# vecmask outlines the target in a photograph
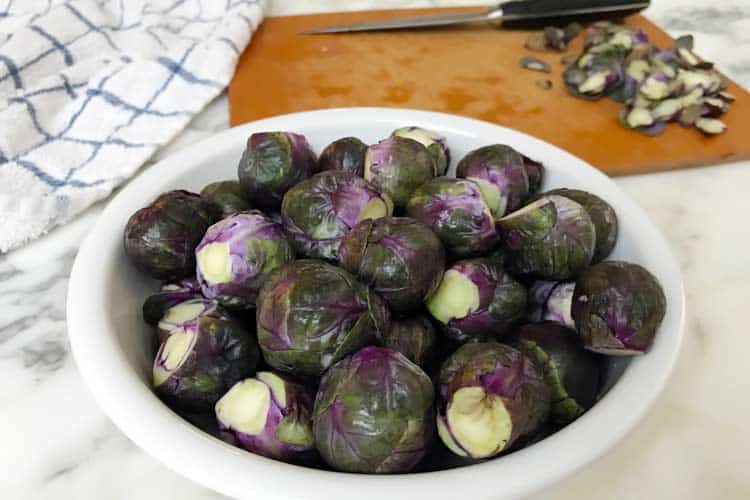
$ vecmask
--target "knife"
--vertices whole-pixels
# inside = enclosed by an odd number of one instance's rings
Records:
[[[649,6],[650,0],[513,0],[502,3],[483,12],[426,16],[376,21],[333,26],[308,30],[300,34],[326,34],[394,30],[414,28],[425,28],[481,22],[498,22],[505,27],[525,27],[574,21],[584,22],[602,19],[615,19],[638,12]]]

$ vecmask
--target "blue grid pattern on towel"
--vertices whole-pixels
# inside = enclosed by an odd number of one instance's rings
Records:
[[[105,195],[135,172],[157,148],[172,139],[188,121],[227,85],[238,57],[262,18],[263,0],[0,0],[0,100],[0,164],[0,215],[7,211],[15,193],[5,192],[2,181],[17,169],[32,175],[34,182],[19,172],[22,187],[37,181],[43,186],[30,186],[30,192],[55,198],[56,214],[39,213],[49,219],[49,226],[66,220]],[[0,242],[0,251],[16,245],[12,242]],[[18,214],[20,221],[29,214]],[[20,236],[24,240],[37,235]]]

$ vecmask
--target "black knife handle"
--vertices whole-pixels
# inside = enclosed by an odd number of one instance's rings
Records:
[[[531,27],[553,25],[561,25],[573,21],[577,21],[582,23],[605,19],[613,20],[636,13],[648,7],[650,0],[513,0],[500,4],[502,15],[502,26],[507,27]],[[582,9],[594,11],[586,14],[581,14]]]

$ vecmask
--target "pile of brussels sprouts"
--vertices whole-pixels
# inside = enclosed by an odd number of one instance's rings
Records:
[[[545,167],[506,145],[489,145],[470,152],[457,165],[457,178],[446,176],[451,157],[444,136],[418,127],[403,127],[373,146],[348,136],[329,144],[317,159],[304,136],[283,131],[251,134],[238,167],[239,179],[208,184],[200,193],[168,191],[130,217],[124,232],[125,252],[137,270],[164,283],[143,305],[143,320],[154,327],[153,389],[167,405],[184,415],[209,415],[222,439],[251,452],[292,463],[358,473],[391,473],[437,469],[496,456],[534,442],[574,421],[596,402],[602,381],[603,355],[639,355],[649,350],[665,311],[665,296],[656,278],[638,264],[604,260],[616,244],[618,223],[614,208],[594,194],[569,188],[540,192]]]

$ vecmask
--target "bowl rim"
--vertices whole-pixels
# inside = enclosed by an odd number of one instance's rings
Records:
[[[359,500],[411,497],[418,491],[434,500],[453,499],[457,487],[466,488],[476,500],[518,497],[543,488],[572,473],[604,454],[641,420],[663,389],[678,357],[684,335],[685,315],[685,294],[680,269],[665,240],[643,210],[606,175],[575,156],[541,140],[506,127],[461,116],[411,109],[362,107],[307,111],[272,117],[224,130],[165,158],[138,175],[111,200],[81,246],[70,274],[67,303],[67,324],[72,351],[81,374],[98,404],[121,431],[140,447],[178,473],[216,491],[236,498],[301,499],[325,500],[349,497],[355,490]],[[669,280],[662,280],[669,309],[658,338],[648,355],[636,358],[607,395],[577,421],[536,444],[498,459],[463,468],[399,475],[360,475],[311,469],[270,460],[233,447],[191,425],[162,404],[135,373],[115,336],[100,334],[110,328],[107,313],[103,308],[107,263],[101,245],[121,240],[121,223],[123,211],[145,196],[141,193],[196,166],[216,152],[242,143],[250,133],[263,130],[315,128],[316,124],[335,122],[365,122],[391,124],[399,122],[463,134],[470,129],[475,136],[503,135],[508,142],[544,149],[586,173],[587,181],[615,194],[649,243],[649,251],[659,255],[665,267],[659,271]],[[576,437],[581,435],[590,436],[584,444]]]

